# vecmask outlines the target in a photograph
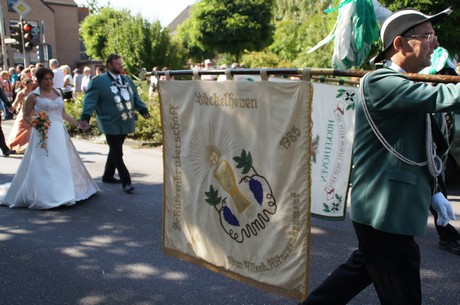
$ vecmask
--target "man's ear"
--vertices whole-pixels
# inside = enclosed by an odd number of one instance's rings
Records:
[[[398,36],[394,39],[393,44],[393,46],[395,50],[399,51],[404,48],[405,40],[402,36]]]

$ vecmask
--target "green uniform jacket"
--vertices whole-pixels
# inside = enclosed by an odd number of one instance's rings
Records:
[[[397,158],[384,147],[375,135],[366,118],[360,101],[356,106],[355,136],[353,150],[352,190],[351,197],[351,219],[356,222],[368,225],[385,232],[407,235],[424,235],[427,224],[428,213],[434,182],[426,166],[409,165]],[[434,86],[423,82],[413,82],[402,74],[384,67],[373,72],[365,78],[363,88],[366,103],[372,118],[378,129],[390,145],[405,157],[419,163],[426,161],[426,113],[460,111],[460,85],[451,84]],[[445,140],[436,123],[432,118],[433,140],[437,143],[438,155],[443,155],[448,148]]]
[[[85,94],[82,112],[81,116],[81,120],[85,120],[89,121],[94,111],[96,111],[98,126],[102,133],[109,135],[126,135],[135,131],[135,119],[134,115],[128,115],[130,111],[120,94],[120,91],[116,94],[113,91],[116,87],[113,79],[109,76],[108,71],[91,79],[89,86]],[[133,82],[127,76],[121,75],[125,84],[129,84],[128,90],[131,103],[131,114],[134,114],[134,110],[138,111],[142,114],[148,113],[148,109],[141,99]],[[123,104],[122,111],[120,111],[115,100],[115,94],[118,95]],[[126,120],[122,120],[122,113],[125,113]]]

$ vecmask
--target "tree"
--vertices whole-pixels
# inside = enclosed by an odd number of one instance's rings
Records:
[[[333,0],[275,0],[274,2],[273,13],[276,20],[283,20],[287,18],[292,19],[298,20],[302,20],[303,17],[311,15],[313,13],[319,13],[318,9],[319,10],[323,10],[331,5],[332,5]]]
[[[87,7],[89,10],[90,14],[95,14],[99,13],[102,8],[104,8],[105,7],[100,5],[98,0],[86,0],[86,5],[83,5],[83,7]]]
[[[333,50],[333,44],[329,43],[313,53],[307,54],[307,51],[328,35],[332,28],[337,15],[336,13],[328,14],[324,13],[324,10],[331,6],[332,0],[275,0],[274,11],[276,30],[274,34],[274,42],[268,47],[268,51],[272,52],[278,55],[280,59],[279,67],[288,67],[292,66],[303,67],[330,67]]]
[[[88,16],[82,23],[80,34],[85,45],[88,54],[91,58],[103,60],[111,53],[116,53],[122,55],[125,66],[125,70],[136,75],[140,68],[146,67],[149,69],[155,65],[160,66],[168,66],[181,69],[184,59],[185,52],[178,43],[171,41],[167,30],[162,28],[158,21],[152,24],[142,18],[141,15],[132,16],[130,12],[126,10],[117,10],[110,8],[104,8],[99,13]]]
[[[180,25],[177,30],[177,39],[182,43],[183,47],[187,49],[189,59],[195,62],[203,62],[207,58],[212,58],[217,54],[213,49],[208,49],[203,45],[202,40],[203,34],[199,31],[198,26],[197,19],[189,18]]]
[[[241,54],[246,50],[252,51],[253,50],[258,51],[263,49],[272,42],[273,27],[271,23],[272,13],[272,0],[202,0],[193,7],[191,14],[192,24],[196,25],[196,29],[200,34],[191,38],[196,39],[197,46],[202,45],[205,50],[212,50],[221,53],[228,53],[234,56],[235,60],[238,61]]]
[[[103,8],[99,13],[91,15],[85,18],[81,25],[80,34],[86,48],[86,52],[89,57],[95,59],[104,59],[110,52],[107,48],[107,41],[112,38],[111,35],[113,31],[112,26],[116,26],[119,20],[123,20],[124,18],[122,11],[118,11],[111,8]]]
[[[150,31],[152,36],[151,39],[151,53],[150,57],[151,61],[147,67],[154,67],[152,66],[164,67],[166,66],[171,69],[180,69],[184,68],[184,64],[186,60],[187,55],[187,51],[178,40],[170,36],[168,29],[162,28],[160,22],[156,22],[151,25]]]
[[[262,68],[260,67],[269,68],[277,68],[281,65],[288,65],[283,67],[288,67],[289,63],[281,63],[281,60],[279,56],[266,50],[261,52],[254,51],[243,55],[242,58],[241,63],[244,67],[251,68]]]

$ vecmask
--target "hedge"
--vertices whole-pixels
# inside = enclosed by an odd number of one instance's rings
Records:
[[[148,85],[144,82],[134,82],[138,87],[139,94],[148,107],[151,116],[149,119],[145,119],[139,116],[136,122],[136,130],[134,134],[128,135],[128,138],[139,141],[143,147],[143,145],[155,145],[153,146],[161,145],[162,141],[162,133],[161,122],[160,107],[158,95],[154,95],[152,99],[149,99],[148,94]],[[67,123],[66,124],[68,132],[73,136],[80,136],[86,138],[93,138],[101,136],[101,133],[98,128],[94,113],[93,117],[90,121],[90,131],[83,132]],[[78,119],[80,118],[84,96],[82,93],[72,101],[67,101],[65,104],[65,109],[67,113]]]

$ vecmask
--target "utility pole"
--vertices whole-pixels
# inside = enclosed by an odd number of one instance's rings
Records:
[[[45,31],[45,24],[43,20],[41,22],[41,28],[43,40],[44,59],[47,67],[48,65],[49,60],[50,58],[49,49],[47,45]]]
[[[20,17],[20,22],[21,26],[20,29],[21,33],[22,47],[23,61],[24,67],[26,67],[28,66],[27,61],[27,54],[25,48],[24,31],[24,24],[22,14]]]
[[[0,40],[1,46],[2,60],[3,66],[3,70],[7,70],[8,69],[7,64],[7,60],[8,56],[5,43],[5,30],[4,26],[5,22],[3,14],[3,7],[1,1],[0,3],[0,36],[1,36]]]

